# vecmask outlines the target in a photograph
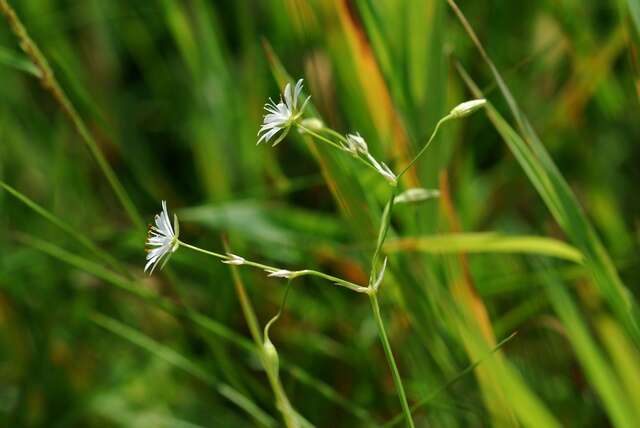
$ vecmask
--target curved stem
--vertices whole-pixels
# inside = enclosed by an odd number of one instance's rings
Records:
[[[267,323],[264,328],[263,332],[263,336],[265,340],[269,339],[270,341],[269,334],[269,330],[272,324],[276,322],[280,317],[283,311],[286,304],[287,298],[292,285],[292,278],[287,283],[287,287],[284,294],[281,304],[276,315],[271,318]]]
[[[415,163],[422,155],[430,145],[434,139],[441,125],[452,118],[449,114],[438,121],[429,139],[419,152],[408,165],[404,169],[403,167],[402,171],[397,175],[398,181],[404,173],[412,166],[415,164]]]
[[[265,361],[264,366],[276,398],[276,405],[282,414],[286,425],[289,428],[297,427],[300,425],[295,412],[282,385],[279,374],[279,368],[269,363],[269,361]],[[275,316],[268,321],[264,328],[263,335],[265,343],[269,343],[277,357],[277,352],[269,337],[269,329],[280,317],[284,309],[286,302],[292,283],[292,278],[288,282],[281,304]],[[268,359],[268,354],[262,357]]]

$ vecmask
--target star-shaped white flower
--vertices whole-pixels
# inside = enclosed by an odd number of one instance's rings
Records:
[[[146,245],[147,256],[146,257],[147,262],[145,266],[144,271],[152,274],[157,265],[163,260],[161,269],[169,258],[171,253],[175,252],[179,246],[178,235],[179,237],[179,223],[176,215],[174,213],[174,226],[172,227],[167,208],[166,201],[162,201],[163,211],[155,216],[155,225],[150,225],[147,238]]]
[[[277,145],[286,135],[293,124],[300,118],[305,107],[310,97],[306,98],[302,105],[298,108],[298,101],[302,88],[303,79],[299,79],[296,84],[292,94],[291,84],[287,83],[284,90],[284,100],[282,99],[276,104],[271,98],[264,108],[267,113],[263,119],[263,123],[258,133],[259,138],[257,144],[261,143],[264,141],[269,142],[279,131],[285,131],[274,141],[273,146]]]

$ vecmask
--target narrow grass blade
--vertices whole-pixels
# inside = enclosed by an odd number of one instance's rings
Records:
[[[0,46],[0,63],[26,73],[30,74],[35,77],[40,78],[41,76],[41,72],[32,62],[25,58],[6,48]]]
[[[491,103],[487,103],[486,110],[489,118],[508,146],[558,223],[568,236],[570,241],[580,250],[584,257],[584,265],[590,272],[596,286],[608,302],[612,310],[623,323],[636,344],[640,347],[640,328],[637,321],[638,313],[637,305],[633,297],[620,279],[613,263],[583,211],[575,196],[540,142],[536,137],[525,140],[509,125]],[[482,91],[459,64],[458,70],[474,96],[483,97]],[[532,133],[531,128],[525,123],[527,129]]]
[[[516,336],[517,332],[514,332],[499,342],[488,352],[482,357],[472,363],[458,373],[444,384],[428,394],[427,396],[411,406],[411,412],[414,413],[424,406],[428,406],[438,395],[452,386],[465,376],[474,370],[488,358],[489,358],[502,347]],[[402,413],[400,413],[382,425],[381,428],[390,428],[397,425],[402,422],[404,417]]]
[[[496,345],[496,339],[489,311],[482,297],[478,294],[470,268],[466,252],[459,251],[455,256],[446,257],[445,261],[447,280],[453,301],[451,309],[455,320],[460,313],[460,323],[465,323],[468,327],[458,329],[459,337],[471,361],[478,359],[483,355],[483,349],[478,347],[466,331],[476,329],[481,335],[478,340],[484,340],[487,350]],[[513,407],[515,404],[509,400],[503,382],[496,377],[496,373],[490,370],[485,366],[481,366],[474,371],[481,390],[482,399],[494,425],[516,427],[518,425]],[[460,233],[462,229],[451,195],[447,174],[443,171],[440,176],[441,205],[449,227],[452,232]],[[504,356],[500,352],[494,357],[498,361],[503,361]]]
[[[32,39],[13,8],[9,4],[7,0],[0,0],[0,13],[4,15],[12,31],[18,39],[23,50],[39,70],[40,80],[44,88],[49,91],[64,113],[70,120],[97,163],[132,222],[140,229],[144,229],[144,222],[128,194],[97,144],[84,121],[59,84],[46,58]]]
[[[215,377],[208,373],[201,367],[183,355],[128,326],[112,318],[99,313],[94,313],[89,318],[97,325],[147,351],[153,355],[192,375],[206,384],[214,388],[223,396],[235,404],[243,410],[261,425],[269,427],[277,426],[276,421],[251,400],[228,385],[218,382]]]
[[[579,310],[570,295],[555,277],[549,267],[543,264],[543,268],[547,274],[546,290],[550,301],[567,332],[567,338],[575,351],[576,355],[590,382],[600,397],[607,412],[614,426],[629,428],[636,426],[636,419],[627,395],[623,390],[613,371],[596,344]]]
[[[551,238],[521,235],[511,236],[493,232],[482,232],[478,233],[452,233],[428,236],[401,238],[388,240],[384,247],[386,251],[390,253],[408,251],[416,251],[433,254],[480,253],[512,253],[535,254],[559,258],[578,263],[583,262],[583,256],[577,249],[563,242]]]
[[[161,344],[151,338],[132,328],[108,316],[98,313],[94,313],[90,315],[91,321],[103,328],[150,352],[150,353],[192,375],[206,384],[210,386],[216,386],[218,382],[213,375],[207,373],[204,369],[181,354],[168,347]]]
[[[35,202],[19,191],[0,180],[0,186],[11,195],[48,221],[68,234],[79,243],[115,269],[122,273],[126,272],[121,263],[114,258],[107,252],[98,247],[91,239],[58,217]]]
[[[640,36],[640,0],[627,0],[627,5],[628,5],[632,20],[634,24],[639,36]]]
[[[70,252],[56,245],[28,235],[21,234],[17,237],[20,242],[72,266],[93,275],[109,284],[138,297],[177,317],[186,317],[202,328],[229,342],[234,344],[243,349],[255,353],[255,346],[245,338],[226,326],[192,309],[179,307],[169,300],[160,296],[138,282],[127,279],[94,262]]]
[[[498,382],[505,393],[513,411],[523,426],[534,428],[543,427],[558,428],[562,426],[549,409],[525,382],[519,372],[504,358],[496,356],[486,359],[482,366]],[[470,352],[477,353],[483,355],[492,348],[488,347],[480,328],[465,320],[465,316],[453,306],[449,311],[452,315],[452,321],[456,323],[467,346],[471,348]]]
[[[19,240],[29,246],[99,278],[107,283],[139,297],[167,312],[177,317],[185,317],[204,330],[234,345],[243,350],[257,355],[257,350],[254,343],[223,324],[192,309],[178,307],[170,301],[159,296],[137,283],[112,272],[102,266],[84,258],[69,252],[55,245],[27,235],[20,235]],[[285,358],[281,358],[281,364],[284,370],[289,372],[312,389],[328,399],[342,406],[348,400],[326,383],[312,375],[300,367],[287,361]]]
[[[627,338],[617,322],[607,316],[603,316],[596,320],[597,329],[602,342],[607,350],[613,366],[617,374],[617,378],[624,387],[634,414],[635,420],[640,420],[640,391],[637,386],[640,385],[640,353]]]
[[[363,29],[356,20],[347,2],[343,0],[335,2],[336,12],[343,31],[341,47],[347,50],[346,58],[350,58],[352,62],[353,79],[352,84],[358,83],[361,88],[361,95],[360,99],[364,98],[371,122],[376,124],[375,128],[381,141],[387,142],[387,148],[395,158],[399,159],[404,164],[410,160],[408,139],[402,122],[396,112],[394,104],[371,47]],[[416,185],[415,176],[410,185]]]

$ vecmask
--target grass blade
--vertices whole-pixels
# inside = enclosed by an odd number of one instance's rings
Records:
[[[181,354],[132,328],[108,316],[99,313],[95,313],[90,316],[91,321],[97,325],[147,351],[153,355],[192,375],[206,384],[214,388],[223,396],[243,410],[262,426],[271,427],[277,426],[276,421],[251,400],[228,385],[217,381],[211,374],[207,373],[204,369]]]
[[[578,263],[583,262],[583,256],[577,249],[561,241],[550,238],[524,235],[509,236],[494,232],[480,232],[478,233],[451,233],[428,236],[400,238],[387,241],[385,245],[385,251],[390,252],[416,251],[433,254],[480,253],[512,253],[535,254],[559,258]]]
[[[94,242],[85,235],[77,230],[67,223],[29,198],[25,195],[1,180],[0,181],[0,186],[11,195],[48,221],[68,234],[79,243],[87,249],[95,254],[101,259],[107,263],[113,268],[122,273],[126,272],[120,263],[107,252],[98,247]]]
[[[14,10],[9,4],[7,0],[0,0],[0,11],[5,17],[11,29],[20,42],[21,47],[29,57],[38,70],[43,87],[48,90],[70,120],[97,163],[123,207],[136,227],[140,230],[144,230],[144,223],[138,211],[96,142],[85,123],[59,84],[47,60],[30,36]]]
[[[570,295],[552,273],[548,267],[544,267],[548,273],[546,288],[549,299],[557,314],[563,322],[567,332],[567,338],[570,342],[587,376],[602,400],[605,408],[614,426],[632,428],[636,420],[627,396],[620,386],[611,368],[598,348],[589,330],[578,309]]]
[[[486,109],[489,118],[510,149],[558,223],[568,236],[571,242],[580,250],[584,257],[584,262],[601,294],[606,298],[612,310],[624,325],[635,341],[636,346],[640,346],[640,328],[637,321],[638,308],[635,300],[620,279],[614,265],[579,204],[575,196],[540,142],[537,138],[525,140],[514,130],[491,104],[487,102]],[[459,64],[458,69],[466,84],[476,97],[483,97],[482,91]],[[531,128],[526,121],[523,125],[532,134]],[[507,88],[505,98],[511,98]],[[518,112],[517,117],[521,117],[516,105],[514,112]]]

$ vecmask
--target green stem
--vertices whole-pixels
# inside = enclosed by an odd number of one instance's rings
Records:
[[[413,428],[414,424],[409,407],[402,381],[391,348],[380,312],[380,309],[377,298],[377,291],[372,287],[375,281],[378,262],[380,255],[382,246],[385,240],[390,224],[391,214],[395,198],[397,191],[397,187],[393,187],[390,196],[384,210],[378,235],[377,242],[371,265],[371,271],[369,281],[369,289],[373,291],[369,293],[370,301],[377,327],[378,332],[385,354],[389,367],[392,373],[396,392],[400,401],[406,422],[409,427]]]
[[[292,283],[292,278],[288,282],[281,304],[276,315],[269,320],[265,326],[263,333],[264,341],[263,352],[264,366],[269,378],[273,390],[276,397],[276,404],[283,416],[285,423],[288,428],[298,427],[300,425],[295,412],[282,385],[279,374],[279,365],[276,347],[272,343],[269,337],[269,330],[274,323],[279,319],[284,309],[286,302]],[[274,355],[270,355],[264,350],[268,343]],[[275,363],[270,358],[275,359]]]
[[[351,290],[360,293],[368,294],[371,290],[367,287],[364,287],[343,279],[314,270],[306,269],[304,270],[290,271],[290,275],[287,279],[292,279],[304,276],[315,276],[330,281],[334,284]],[[179,245],[193,250],[199,252],[215,257],[224,261],[232,260],[233,258],[227,255],[218,253],[200,248],[186,243],[182,241],[178,241]],[[245,259],[241,265],[251,266],[270,272],[276,272],[284,269],[248,260]]]
[[[434,139],[441,125],[452,118],[449,114],[438,121],[429,139],[419,152],[413,159],[397,176],[398,180],[400,179],[403,174],[415,164],[415,163],[422,155],[430,145]]]
[[[371,271],[369,281],[369,285],[371,288],[376,276],[375,274],[381,251],[383,245],[390,226],[391,216],[392,210],[395,202],[395,198],[398,192],[398,186],[393,186],[389,199],[384,209],[375,249],[371,264]]]
[[[382,247],[386,238],[390,225],[393,207],[398,188],[394,186],[391,192],[390,197],[385,207],[382,217],[375,250],[371,264],[371,271],[369,281],[369,289],[373,291],[369,295],[372,308],[378,329],[379,336],[390,368],[392,372],[395,386],[401,405],[406,422],[409,427],[413,428],[414,424],[402,382],[383,323],[377,298],[377,291],[373,287],[376,277],[376,273]],[[399,181],[403,174],[410,169],[423,154],[433,141],[441,125],[452,117],[448,115],[438,121],[429,139],[419,152],[413,159],[397,176],[397,181]]]
[[[375,293],[370,293],[369,296],[372,309],[381,341],[385,354],[388,363],[392,372],[394,383],[401,405],[407,425],[411,428],[415,427],[410,410],[400,374],[395,361],[380,312],[380,308],[378,302],[377,297]]]
[[[347,143],[347,139],[343,135],[329,127],[325,127],[321,130],[328,133],[332,135],[340,140],[344,143],[346,144]]]
[[[342,151],[346,151],[343,147],[327,138],[297,123],[298,128],[299,128],[310,135]],[[378,173],[379,173],[375,166],[368,162],[364,159],[357,155],[353,157],[365,165]],[[341,139],[345,139],[342,136]],[[333,132],[338,133],[332,130]],[[326,129],[329,130],[329,128]]]
[[[279,375],[274,375],[267,372],[269,380],[275,395],[276,395],[276,406],[281,413],[285,422],[285,425],[289,428],[296,428],[300,426],[296,417],[296,414],[283,388]]]
[[[214,252],[197,247],[186,243],[182,241],[178,241],[179,245],[193,250],[199,252],[216,257],[217,258],[224,260],[229,260],[229,257],[226,255]]]

